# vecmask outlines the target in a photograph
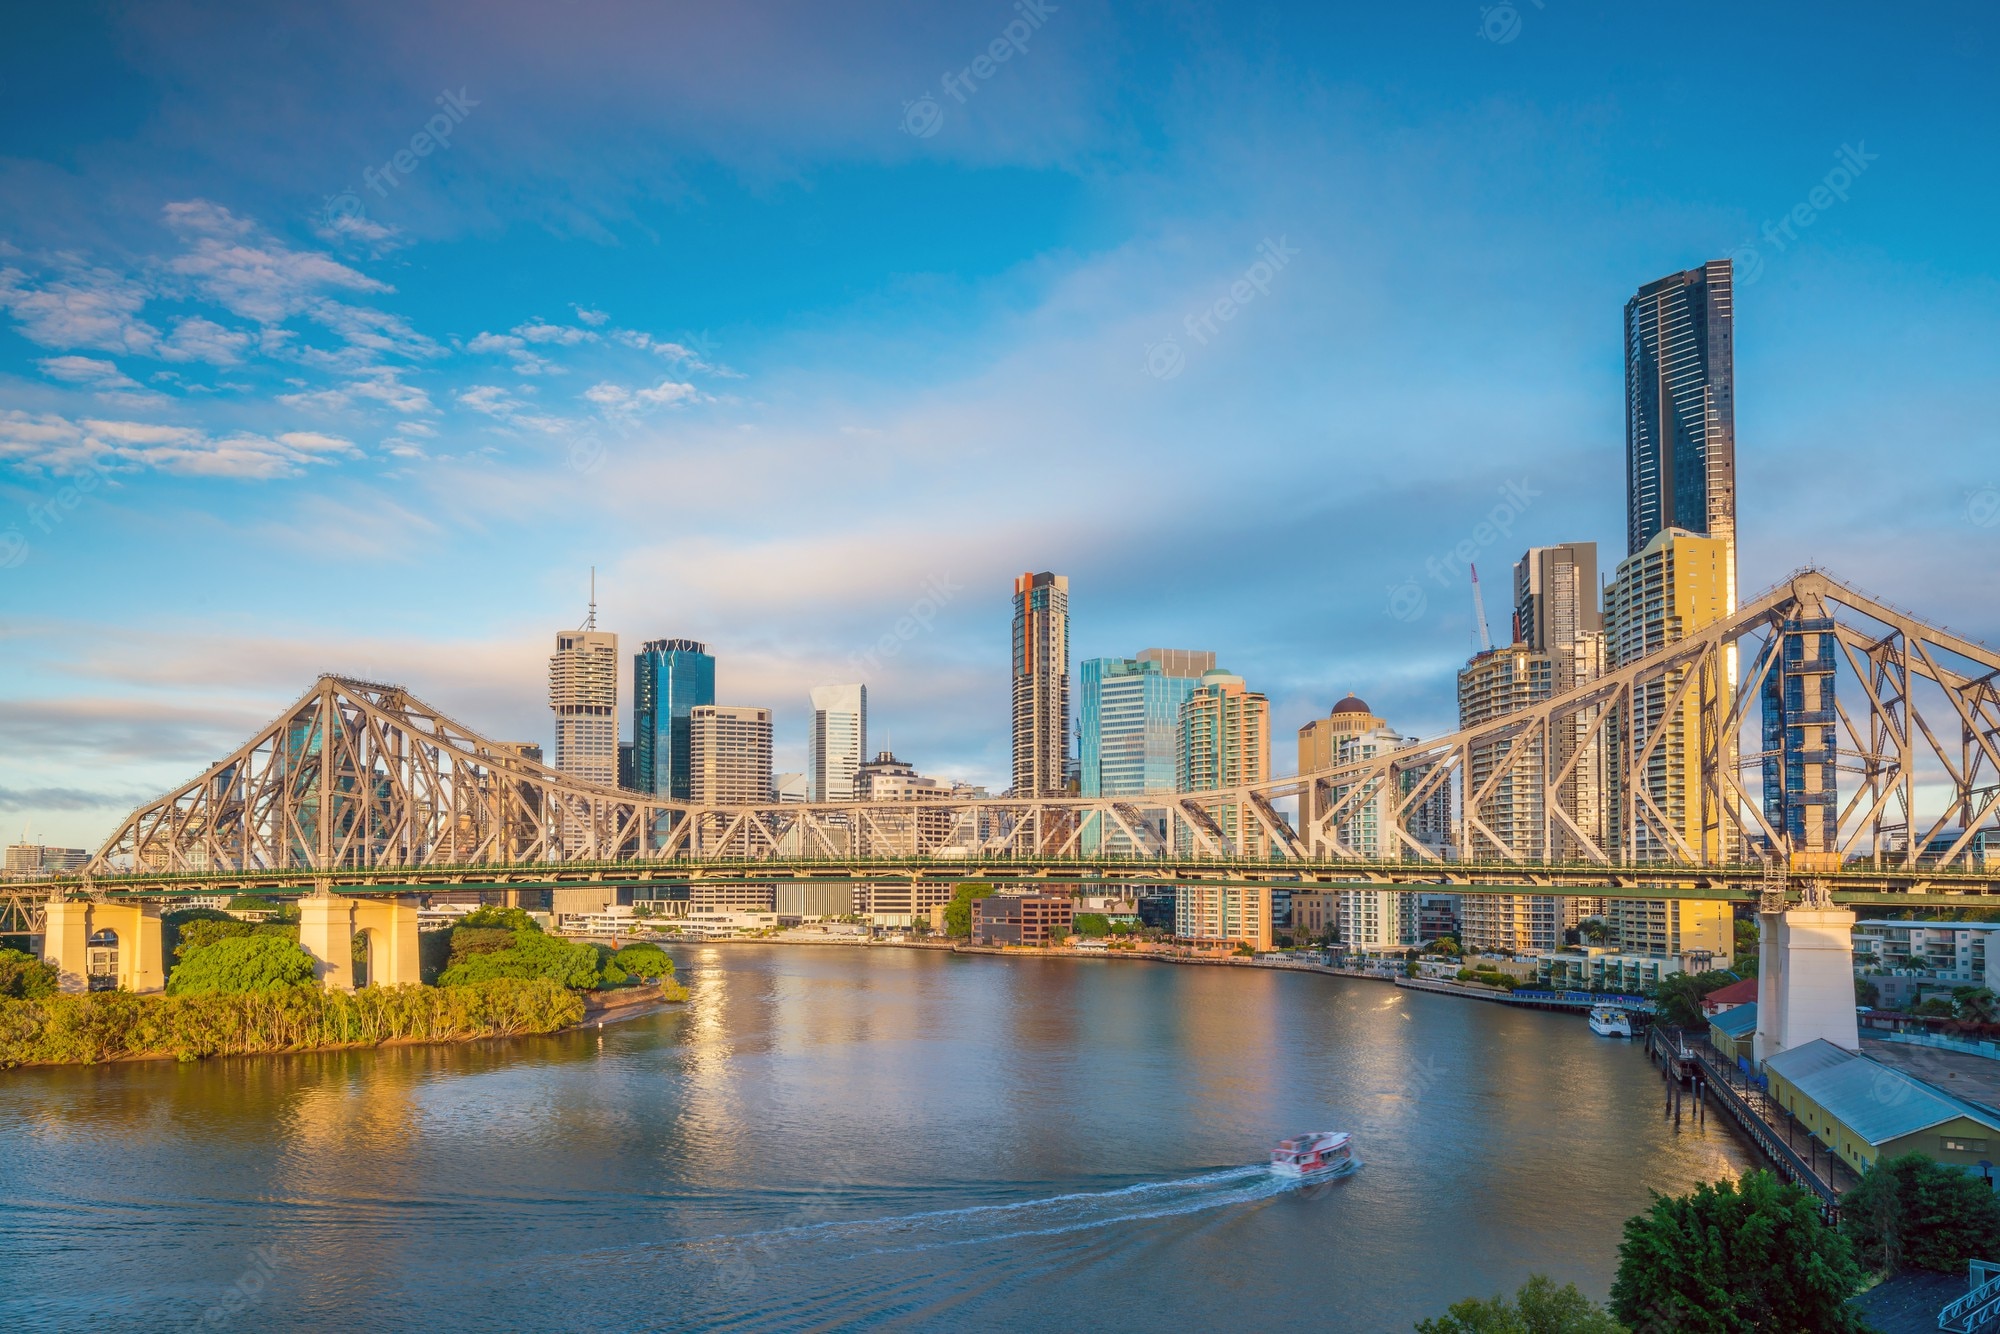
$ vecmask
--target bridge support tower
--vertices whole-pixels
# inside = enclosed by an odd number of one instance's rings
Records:
[[[58,985],[64,991],[85,991],[89,984],[89,955],[91,939],[107,931],[116,936],[116,963],[113,974],[120,989],[135,992],[159,991],[166,984],[160,909],[152,905],[55,900],[47,904],[42,958],[58,970]]]
[[[316,976],[326,990],[352,991],[357,984],[391,986],[421,983],[416,900],[406,896],[361,899],[334,895],[323,886],[317,892],[300,900],[301,945],[314,960]],[[365,938],[365,977],[358,979],[353,947],[358,934]]]
[[[1852,930],[1856,914],[1836,907],[1822,885],[1808,879],[1802,904],[1785,907],[1782,880],[1774,893],[1769,885],[1759,911],[1760,943],[1757,1027],[1754,1038],[1754,1059],[1759,1066],[1773,1055],[1822,1038],[1847,1051],[1860,1050],[1853,969]],[[1795,866],[1804,858],[1795,854]]]

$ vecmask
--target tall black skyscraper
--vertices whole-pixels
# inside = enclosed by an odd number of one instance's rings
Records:
[[[1661,529],[1672,527],[1729,541],[1729,584],[1733,596],[1736,501],[1733,401],[1733,299],[1731,262],[1725,258],[1645,284],[1625,306],[1628,494],[1628,554],[1639,554]]]

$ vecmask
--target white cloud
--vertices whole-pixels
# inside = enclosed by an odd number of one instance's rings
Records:
[[[322,253],[293,250],[272,238],[257,236],[254,224],[207,200],[168,203],[164,209],[166,223],[187,243],[188,251],[167,263],[168,272],[188,280],[199,295],[242,317],[273,325],[302,313],[312,312],[319,318],[316,307],[326,304],[320,294],[327,289],[384,294],[392,288]]]
[[[521,400],[515,398],[503,387],[487,385],[474,387],[461,393],[457,401],[463,406],[493,416],[506,416],[526,406]]]
[[[532,320],[515,327],[513,333],[529,342],[541,344],[555,344],[570,346],[585,342],[596,341],[597,335],[587,330],[568,326],[563,326],[539,320]]]
[[[176,474],[259,480],[295,475],[308,466],[360,453],[355,445],[343,437],[311,432],[286,432],[273,437],[241,432],[218,437],[198,428],[119,420],[95,419],[71,420],[56,414],[34,414],[0,410],[0,461],[59,474],[123,468],[149,468]]]
[[[632,390],[610,382],[602,382],[585,391],[582,397],[608,412],[632,412],[660,406],[677,406],[706,399],[692,384],[667,379],[654,386]]]
[[[710,363],[697,351],[679,342],[657,339],[646,333],[634,330],[621,329],[613,331],[613,337],[628,346],[655,354],[693,373],[710,374],[726,378],[742,378],[741,373],[720,365]]]
[[[178,322],[172,334],[160,344],[158,355],[169,361],[201,361],[220,366],[239,365],[243,356],[257,340],[249,333],[228,328],[202,317],[189,317]]]
[[[607,322],[609,317],[605,312],[573,304],[572,308],[582,323],[593,327],[600,326]]]
[[[149,355],[159,342],[159,331],[138,317],[151,293],[142,284],[106,270],[87,268],[71,260],[65,277],[37,286],[19,268],[0,269],[0,308],[6,309],[20,325],[20,333],[34,343],[57,348],[80,348]]]
[[[96,389],[140,389],[138,383],[121,373],[113,362],[74,355],[40,359],[37,364],[43,372],[51,378],[74,384],[88,385]]]

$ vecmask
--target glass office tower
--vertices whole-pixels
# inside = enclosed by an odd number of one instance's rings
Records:
[[[690,715],[692,708],[715,704],[715,661],[701,642],[683,639],[665,639],[646,642],[634,662],[634,700],[633,781],[636,791],[674,800],[692,800],[692,778]]]

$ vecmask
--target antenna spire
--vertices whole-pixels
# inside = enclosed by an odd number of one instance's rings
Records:
[[[1483,604],[1483,598],[1476,570],[1476,564],[1469,563],[1475,614],[1482,652],[1490,652],[1493,646]]]
[[[595,631],[596,625],[595,572],[594,565],[590,569],[590,584],[589,611],[583,629]]]

